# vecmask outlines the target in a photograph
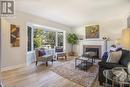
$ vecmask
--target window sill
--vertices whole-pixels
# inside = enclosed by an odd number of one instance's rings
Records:
[[[34,52],[34,51],[28,51],[27,54],[35,53]]]

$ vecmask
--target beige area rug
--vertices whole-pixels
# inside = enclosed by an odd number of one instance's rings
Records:
[[[51,68],[52,71],[67,79],[72,81],[85,87],[91,87],[93,83],[97,76],[98,72],[98,66],[96,62],[93,66],[92,66],[86,71],[81,70],[77,69],[75,69],[75,60],[70,60],[72,61],[68,61],[62,64],[55,67]]]

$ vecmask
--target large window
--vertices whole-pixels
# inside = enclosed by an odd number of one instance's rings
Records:
[[[32,28],[28,26],[27,27],[28,39],[28,50],[27,48],[28,52],[31,51],[32,51]]]
[[[64,36],[63,32],[60,32],[48,30],[41,29],[37,28],[39,29],[34,29],[33,35],[33,39],[34,43],[33,41],[34,45],[34,50],[36,48],[45,47],[50,48],[54,48],[54,46],[63,46],[64,44],[63,45],[64,40],[63,36]]]
[[[63,32],[58,32],[57,34],[58,42],[58,46],[63,46],[63,38],[64,40],[63,36]]]
[[[44,44],[43,42],[44,46],[49,45],[52,47],[50,48],[54,48],[54,47],[56,44],[56,38],[55,40],[56,36],[56,32],[50,31],[45,31],[44,35],[45,39],[44,37]]]

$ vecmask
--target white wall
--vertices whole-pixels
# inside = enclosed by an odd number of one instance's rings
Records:
[[[2,30],[1,34],[2,44],[1,43],[2,51],[2,56],[1,54],[2,58],[1,61],[2,65],[2,69],[5,70],[13,68],[16,68],[22,66],[26,64],[27,50],[27,31],[26,27],[28,23],[30,23],[42,25],[55,28],[65,30],[67,33],[72,31],[70,31],[71,28],[62,24],[57,23],[52,21],[35,16],[28,14],[20,12],[16,12],[16,16],[13,18],[2,18]],[[20,26],[20,47],[11,47],[10,40],[10,24],[15,24]],[[70,48],[68,44],[67,43],[66,41],[66,49],[67,51],[71,50],[68,48]]]
[[[127,27],[127,23],[125,22],[128,21],[124,18],[125,19],[118,19],[110,20],[95,22],[91,22],[79,27],[75,29],[72,30],[78,35],[83,35],[85,39],[85,26],[94,25],[98,24],[97,25],[99,24],[100,30],[100,37],[104,36],[108,36],[111,40],[114,40],[121,37],[121,33],[123,29]]]
[[[100,38],[102,38],[104,36],[108,36],[110,39],[110,41],[108,41],[108,47],[109,49],[110,45],[114,43],[116,39],[117,39],[121,38],[122,32],[122,30],[126,28],[127,26],[127,18],[123,18],[119,19],[116,19],[103,21],[93,22],[91,22],[77,28],[73,29],[73,33],[74,32],[79,36],[80,36],[84,37],[85,40],[85,27],[85,26],[90,25],[92,25],[99,24],[100,28]],[[74,47],[76,48],[78,44]],[[78,50],[77,51],[78,53]]]

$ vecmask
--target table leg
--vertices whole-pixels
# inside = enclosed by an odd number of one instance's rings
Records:
[[[46,61],[46,66],[48,66],[48,61]]]
[[[112,87],[114,87],[114,81],[112,81]]]
[[[105,86],[106,87],[107,87],[107,79],[106,77]],[[106,76],[107,78],[107,74],[106,72]]]
[[[87,70],[87,66],[88,68],[87,64],[87,60],[86,63],[86,72]]]
[[[93,64],[93,56],[92,58],[92,66]]]
[[[67,56],[65,54],[65,60],[67,60]]]
[[[75,70],[77,65],[77,63],[76,65],[77,59],[75,59]]]

